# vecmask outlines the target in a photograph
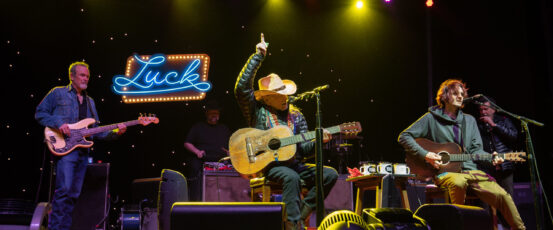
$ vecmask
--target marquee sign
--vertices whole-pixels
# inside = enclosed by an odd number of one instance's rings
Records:
[[[128,103],[162,102],[171,101],[178,101],[201,100],[205,98],[206,92],[211,89],[211,83],[207,81],[209,64],[209,56],[206,54],[190,54],[168,55],[159,54],[155,55],[136,55],[130,56],[127,60],[125,75],[114,75],[112,89],[117,94],[122,95],[123,102]]]

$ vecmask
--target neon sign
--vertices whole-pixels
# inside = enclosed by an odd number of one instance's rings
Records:
[[[113,92],[122,96],[124,103],[131,103],[201,100],[205,95],[212,87],[211,83],[207,81],[207,76],[209,64],[209,56],[206,54],[192,54],[170,55],[157,54],[152,56],[146,55],[136,55],[130,56],[127,60],[127,65],[125,75],[114,75],[112,88]]]

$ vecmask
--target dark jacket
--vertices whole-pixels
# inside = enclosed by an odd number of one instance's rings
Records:
[[[483,149],[487,152],[492,153],[495,151],[499,153],[505,153],[512,152],[517,146],[518,131],[514,124],[508,118],[494,114],[493,120],[496,125],[495,127],[491,127],[482,122],[478,121],[478,126],[482,139],[483,145]],[[513,170],[513,163],[509,161],[505,161],[501,166],[502,171],[508,171]],[[486,171],[490,169],[490,165],[486,164],[480,166]]]
[[[277,115],[278,123],[281,124],[287,124],[289,114],[292,121],[294,134],[296,134],[308,132],[308,128],[307,123],[303,115],[298,108],[292,105],[285,111],[273,111],[266,105],[256,100],[254,94],[254,82],[255,76],[265,56],[256,53],[250,56],[250,57],[241,71],[237,79],[234,92],[242,112],[249,126],[257,129],[266,130],[271,128],[268,119],[268,115],[271,111]],[[300,143],[297,147],[296,159],[302,159],[308,157],[315,143],[309,141],[309,142]]]

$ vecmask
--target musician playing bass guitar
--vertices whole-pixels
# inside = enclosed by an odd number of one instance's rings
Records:
[[[265,130],[281,125],[288,126],[294,134],[304,133],[308,131],[307,122],[299,109],[288,103],[288,96],[294,94],[297,88],[294,82],[290,80],[281,80],[279,76],[273,73],[258,80],[259,90],[253,91],[255,75],[266,55],[268,43],[265,42],[263,34],[261,34],[261,40],[256,47],[256,52],[250,57],[240,73],[235,86],[235,95],[241,109],[250,127]],[[286,207],[287,221],[286,225],[287,229],[302,229],[305,220],[316,207],[315,176],[315,165],[303,163],[299,161],[313,150],[314,142],[306,142],[298,144],[295,160],[285,162],[276,162],[263,172],[267,179],[284,184],[282,197]],[[329,167],[324,167],[323,176],[324,192],[326,196],[335,183],[338,177],[337,171]],[[309,192],[302,201],[300,198],[301,194],[302,179],[309,188]],[[326,141],[330,140],[330,136],[327,130],[324,136]]]
[[[450,79],[443,82],[438,91],[436,99],[438,105],[430,108],[428,112],[411,125],[400,134],[398,141],[405,149],[408,154],[412,154],[419,157],[435,168],[440,168],[442,157],[435,152],[424,149],[415,138],[425,138],[433,142],[442,143],[452,142],[461,146],[465,154],[488,154],[482,148],[482,142],[475,119],[471,116],[462,112],[463,99],[467,97],[466,84],[459,80]],[[444,172],[434,176],[433,179],[437,186],[442,186],[448,189],[451,202],[455,204],[464,204],[467,189],[471,189],[480,199],[499,210],[513,229],[525,229],[524,224],[511,197],[502,187],[498,185],[492,177],[477,169],[476,164],[471,160],[462,162],[460,172]],[[492,160],[494,165],[501,164],[504,159],[497,157]]]
[[[66,136],[71,136],[71,130],[69,125],[85,118],[93,118],[98,122],[98,117],[94,101],[86,93],[90,75],[88,63],[80,62],[70,64],[69,71],[70,84],[66,86],[62,86],[54,88],[49,92],[36,108],[35,119],[43,126],[58,130]],[[72,222],[72,213],[78,197],[79,197],[85,174],[88,161],[89,148],[77,148],[65,155],[55,157],[56,167],[55,191],[52,203],[52,212],[49,219],[49,229],[62,229],[66,230],[70,229]],[[111,139],[120,135],[126,131],[126,126],[123,124],[118,124],[116,133],[108,131],[95,135],[94,138],[101,139]]]

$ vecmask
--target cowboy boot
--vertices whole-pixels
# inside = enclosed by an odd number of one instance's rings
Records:
[[[300,210],[300,218],[303,222],[304,221],[311,216],[312,211],[314,211],[314,209],[307,205],[302,202],[302,206]]]
[[[304,228],[303,225],[301,221],[294,222],[290,221],[289,221],[284,222],[286,223],[285,229],[288,230],[305,230],[305,226]]]

